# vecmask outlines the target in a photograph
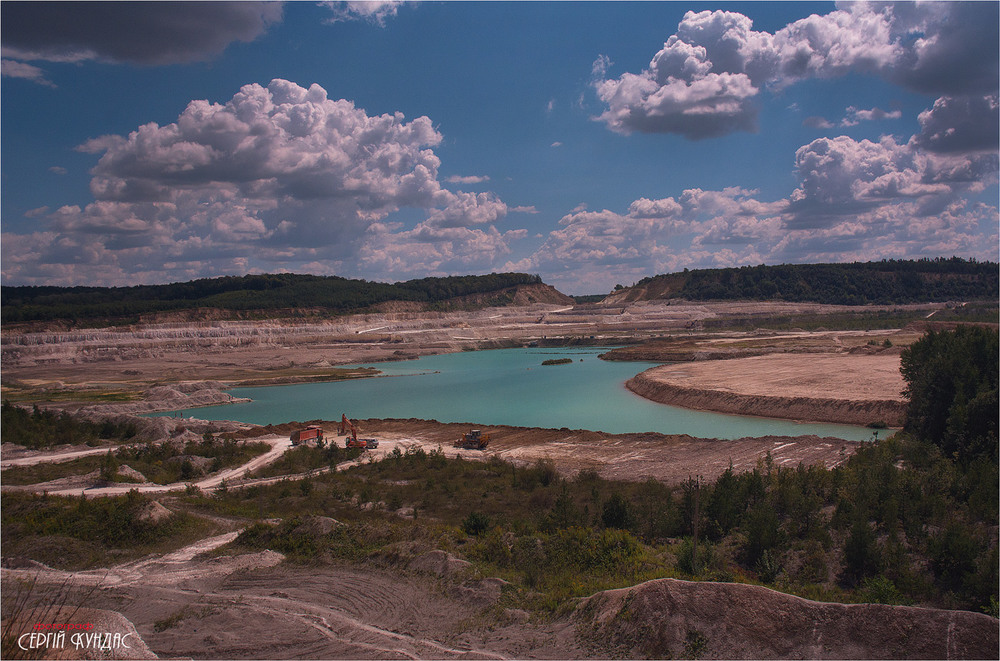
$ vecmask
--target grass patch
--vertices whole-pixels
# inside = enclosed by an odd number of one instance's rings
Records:
[[[541,365],[545,366],[554,365],[558,365],[569,364],[574,362],[572,358],[563,358],[559,359],[549,359],[542,362]]]
[[[4,555],[10,557],[26,557],[60,569],[75,570],[112,565],[152,553],[162,553],[183,546],[209,534],[214,527],[213,523],[187,513],[178,513],[155,524],[143,515],[150,500],[135,490],[124,496],[89,499],[7,492],[0,495],[1,527],[4,543]]]
[[[4,386],[4,399],[13,402],[36,402],[43,401],[52,402],[97,403],[114,403],[138,401],[142,399],[142,395],[140,391],[124,390],[109,391],[103,390],[64,388],[60,389],[45,389],[33,388],[21,385],[12,384]]]
[[[310,369],[307,373],[301,369],[290,369],[269,371],[267,377],[247,376],[233,383],[233,387],[249,387],[273,385],[283,383],[299,383],[326,382],[374,377],[381,373],[378,369],[371,367],[362,367],[360,368],[332,368],[316,371]]]

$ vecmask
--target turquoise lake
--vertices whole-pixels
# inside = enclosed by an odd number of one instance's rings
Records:
[[[873,431],[862,427],[716,414],[655,403],[635,395],[623,387],[626,380],[657,363],[602,361],[597,356],[609,349],[588,347],[560,349],[511,349],[443,354],[410,361],[372,364],[385,376],[337,382],[231,389],[233,396],[252,398],[252,402],[182,410],[180,415],[209,420],[235,420],[259,425],[318,419],[339,420],[343,412],[350,418],[417,418],[491,425],[584,429],[614,433],[655,431],[670,434],[687,434],[698,437],[732,439],[749,436],[814,434],[852,440],[869,440]],[[542,366],[544,359],[573,358],[570,364]]]

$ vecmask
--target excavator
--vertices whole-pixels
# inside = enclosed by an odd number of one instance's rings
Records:
[[[473,430],[465,434],[452,445],[465,449],[469,449],[484,450],[487,446],[490,439],[489,434],[484,434],[479,430]]]
[[[346,441],[345,448],[375,449],[378,445],[378,440],[373,438],[363,438],[359,439],[357,435],[357,429],[350,419],[346,418],[346,414],[342,414],[342,419],[340,423],[339,430],[339,435],[347,435],[349,429],[350,437]]]

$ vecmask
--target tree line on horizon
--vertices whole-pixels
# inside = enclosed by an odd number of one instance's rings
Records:
[[[632,288],[647,288],[646,298],[701,300],[775,300],[847,305],[896,304],[997,299],[1000,295],[1000,266],[996,263],[954,257],[930,259],[822,264],[796,264],[747,266],[736,268],[685,270],[679,273],[652,276],[639,281]]]
[[[541,276],[521,273],[493,273],[486,275],[429,277],[391,284],[360,279],[297,274],[266,274],[209,278],[169,284],[124,287],[0,286],[0,320],[5,323],[65,320],[138,320],[139,315],[212,307],[233,312],[272,311],[292,308],[325,310],[334,315],[356,312],[387,301],[411,301],[439,307],[460,296],[500,292],[515,286],[542,283]],[[830,264],[796,264],[691,270],[643,278],[632,289],[645,288],[643,299],[728,300],[773,300],[851,305],[982,300],[1000,299],[1000,265],[955,257],[947,258]],[[576,296],[577,303],[596,303],[602,296]],[[505,305],[510,297],[497,296],[491,305]]]
[[[539,276],[520,273],[493,273],[485,275],[477,275],[421,278],[393,284],[331,276],[292,274],[270,274],[218,277],[170,284],[117,287],[0,286],[0,318],[5,323],[67,319],[81,320],[134,318],[139,315],[202,308],[214,308],[232,311],[262,311],[295,308],[322,308],[335,314],[355,311],[388,301],[411,301],[434,305],[462,296],[497,292],[516,286],[542,283]]]

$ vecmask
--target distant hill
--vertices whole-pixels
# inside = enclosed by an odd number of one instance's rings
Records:
[[[704,300],[773,300],[853,305],[983,300],[997,300],[1000,296],[1000,271],[997,263],[952,258],[930,260],[888,260],[879,262],[828,264],[806,264],[694,270],[645,278],[631,287],[617,290],[604,299],[606,303],[622,303],[635,301],[669,299]]]
[[[426,278],[391,284],[329,276],[278,274],[231,276],[162,285],[142,285],[129,287],[0,286],[0,318],[5,323],[69,320],[87,322],[102,320],[121,322],[137,321],[144,316],[208,309],[224,311],[235,317],[264,316],[290,310],[308,311],[312,314],[342,314],[370,309],[396,302],[408,303],[410,309],[464,309],[535,302],[572,303],[571,299],[542,282],[538,276],[518,273],[504,273],[476,276]]]

